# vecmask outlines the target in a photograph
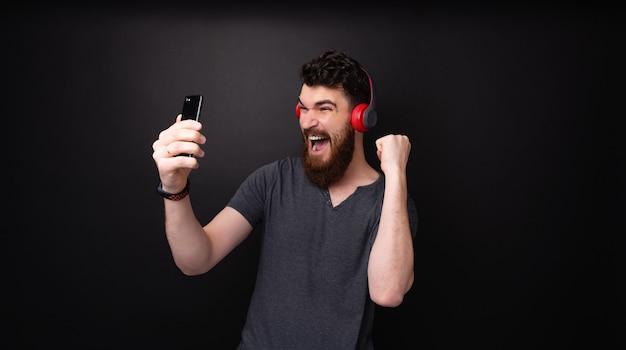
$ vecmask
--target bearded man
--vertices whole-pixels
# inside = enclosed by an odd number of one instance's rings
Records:
[[[188,176],[205,154],[201,147],[206,141],[200,122],[178,118],[175,123],[161,133],[153,145],[153,158],[157,166],[161,182],[157,190],[164,198],[166,236],[176,264],[185,275],[196,275],[208,272],[260,226],[262,235],[257,277],[238,349],[373,349],[372,333],[375,306],[398,307],[414,281],[414,260],[413,241],[417,228],[417,209],[407,189],[406,171],[411,145],[407,135],[387,135],[375,141],[380,172],[367,162],[364,150],[364,134],[376,125],[375,97],[372,79],[356,60],[341,51],[329,50],[301,66],[300,75],[302,85],[296,108],[303,139],[301,156],[276,160],[257,169],[242,183],[224,209],[203,226],[195,216],[189,197]]]

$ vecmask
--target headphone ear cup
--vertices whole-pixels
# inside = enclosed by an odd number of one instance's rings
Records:
[[[300,118],[300,109],[299,105],[296,105],[295,111],[297,118]]]
[[[364,110],[363,115],[363,122],[364,128],[368,130],[368,131],[372,129],[376,126],[377,122],[377,113],[376,111],[371,104]]]
[[[367,104],[363,103],[354,107],[351,117],[351,123],[354,130],[361,132],[367,132],[368,130],[364,122],[364,112],[368,106]]]

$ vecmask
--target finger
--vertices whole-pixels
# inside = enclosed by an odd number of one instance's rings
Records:
[[[158,150],[160,147],[160,139],[158,139],[154,141],[152,145],[153,152],[159,151]]]
[[[375,144],[378,151],[382,150],[384,141],[383,142],[384,138],[380,138],[375,141]]]
[[[165,152],[164,156],[169,157],[174,157],[182,155],[192,155],[195,157],[200,157],[200,158],[204,157],[205,153],[199,145],[193,142],[188,142],[176,141],[169,144],[164,148]]]
[[[181,150],[181,142],[179,142],[175,141],[167,145],[163,148],[164,150],[164,156],[167,157],[174,157],[182,153]]]

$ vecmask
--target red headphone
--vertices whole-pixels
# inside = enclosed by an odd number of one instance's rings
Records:
[[[372,79],[366,70],[362,68],[369,80],[370,92],[370,99],[369,104],[363,103],[359,104],[353,108],[351,115],[351,123],[354,130],[361,132],[366,132],[373,128],[377,122],[377,114],[375,109],[374,88],[374,84]],[[296,104],[296,116],[300,118],[300,106]]]

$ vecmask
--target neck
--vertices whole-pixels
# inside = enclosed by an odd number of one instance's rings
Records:
[[[329,186],[329,190],[331,191],[338,188],[347,188],[354,189],[358,186],[364,186],[373,183],[378,178],[379,174],[367,161],[364,154],[363,139],[363,133],[357,133],[355,139],[355,147],[351,162],[342,178],[335,183]]]

